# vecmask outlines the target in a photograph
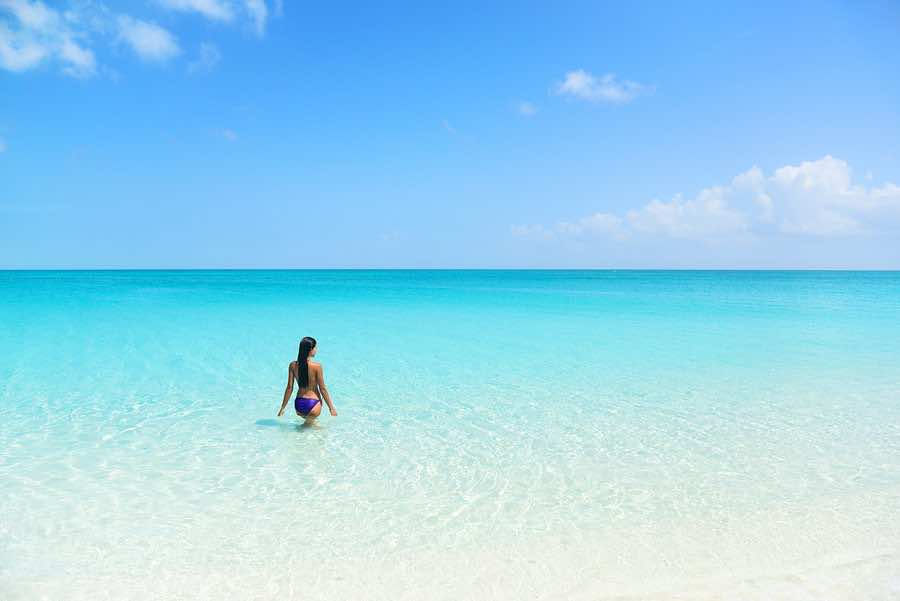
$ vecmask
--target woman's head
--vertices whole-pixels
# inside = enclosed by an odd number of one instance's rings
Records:
[[[317,341],[313,338],[308,336],[301,339],[299,349],[300,353],[304,353],[309,356],[315,356]]]
[[[299,346],[297,363],[298,381],[298,385],[302,388],[307,387],[309,382],[308,367],[307,360],[315,355],[317,343],[315,339],[307,336],[301,340]]]

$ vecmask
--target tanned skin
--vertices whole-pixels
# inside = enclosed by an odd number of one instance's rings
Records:
[[[312,357],[316,354],[317,348],[313,346],[308,359],[308,386],[298,390],[298,396],[309,398],[318,398],[320,402],[314,407],[308,415],[304,416],[297,414],[301,417],[305,417],[306,423],[311,423],[320,415],[323,401],[327,404],[331,415],[338,416],[325,383],[323,366],[319,363],[313,361]],[[288,379],[281,407],[278,413],[279,418],[283,415],[288,402],[292,395],[295,381],[298,381],[297,362],[293,361],[289,364],[288,373]]]

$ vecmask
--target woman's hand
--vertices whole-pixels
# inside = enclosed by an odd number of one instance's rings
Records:
[[[281,417],[283,415],[284,411],[284,407],[282,407],[282,409],[277,413],[277,417]]]
[[[331,416],[337,416],[337,413],[335,409],[334,408],[330,408],[330,412]]]

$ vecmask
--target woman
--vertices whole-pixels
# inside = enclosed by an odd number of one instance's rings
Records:
[[[295,379],[298,386],[298,393],[294,404],[297,415],[305,419],[307,423],[311,423],[320,413],[323,399],[328,406],[332,417],[337,415],[325,384],[322,364],[312,361],[317,351],[317,344],[315,339],[311,337],[304,337],[300,342],[297,361],[289,364],[288,380],[281,407],[277,416],[282,416],[292,392]]]

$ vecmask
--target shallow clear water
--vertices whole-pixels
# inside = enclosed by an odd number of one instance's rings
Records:
[[[0,272],[0,598],[13,599],[297,598],[301,599],[895,599],[900,590],[900,273],[794,272],[439,271],[161,271],[157,272]],[[315,335],[339,416],[302,429],[295,417],[275,419],[290,362],[302,335]]]

